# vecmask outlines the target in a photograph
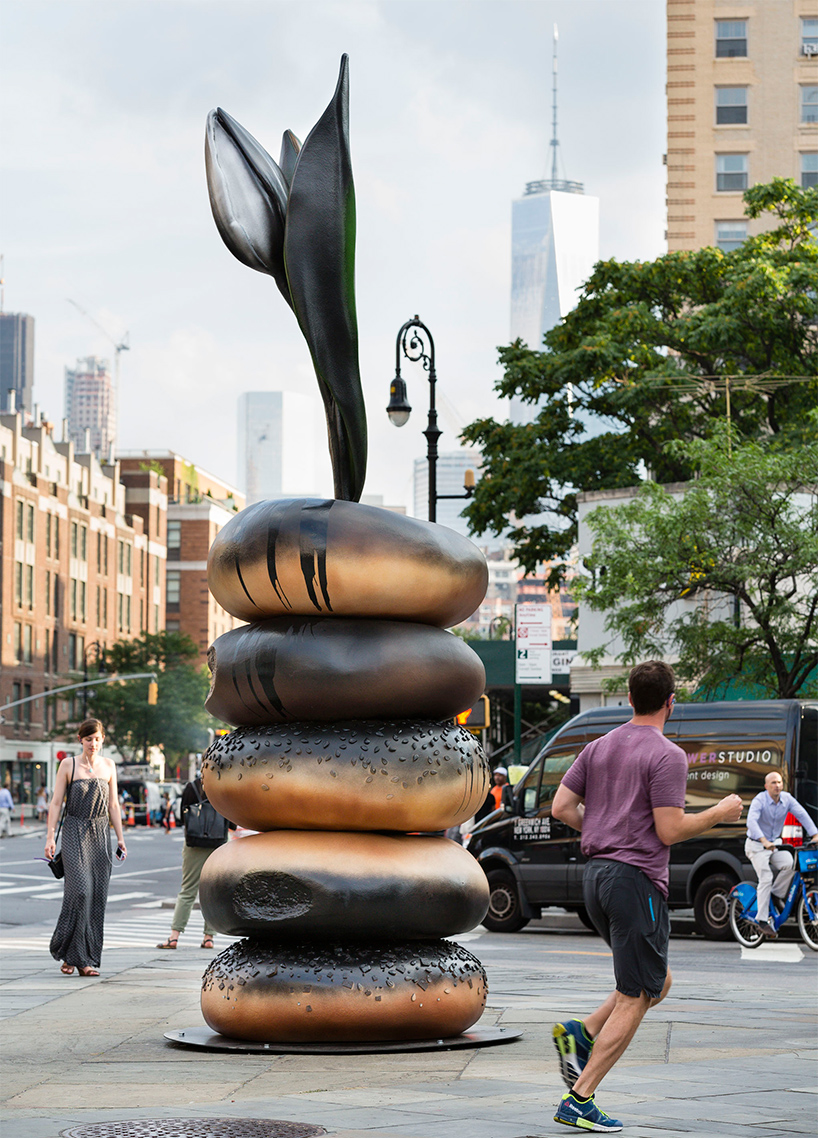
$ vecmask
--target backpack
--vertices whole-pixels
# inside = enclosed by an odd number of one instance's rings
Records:
[[[227,840],[228,823],[215,809],[199,789],[200,783],[197,778],[192,785],[199,801],[187,808],[184,814],[185,838],[187,846],[206,848],[217,848]]]

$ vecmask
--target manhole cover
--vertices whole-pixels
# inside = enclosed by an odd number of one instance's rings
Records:
[[[129,1120],[72,1127],[60,1132],[60,1138],[311,1138],[327,1133],[323,1128],[308,1124],[275,1120],[216,1118],[189,1119]]]

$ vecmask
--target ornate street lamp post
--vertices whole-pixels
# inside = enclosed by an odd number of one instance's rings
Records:
[[[435,388],[436,380],[434,340],[427,326],[416,315],[400,328],[396,340],[396,358],[395,377],[390,386],[390,402],[386,409],[390,420],[396,427],[402,427],[408,421],[412,408],[408,401],[405,381],[401,377],[401,352],[407,360],[421,363],[429,378],[430,399],[427,426],[423,433],[427,440],[428,486],[428,520],[436,522],[436,505],[439,500],[470,498],[474,492],[474,471],[468,470],[464,473],[464,494],[437,494],[437,476],[438,440],[442,432],[437,425],[437,414],[435,404]]]

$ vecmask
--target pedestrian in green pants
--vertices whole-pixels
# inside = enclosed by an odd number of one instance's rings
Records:
[[[182,883],[177,898],[173,917],[171,934],[166,940],[156,946],[161,949],[176,949],[179,937],[186,927],[197,895],[203,866],[212,852],[227,840],[228,821],[219,815],[207,800],[199,774],[194,781],[186,786],[181,799],[182,818],[185,829],[185,842],[182,860]],[[204,937],[200,947],[212,950],[214,931],[205,919]]]

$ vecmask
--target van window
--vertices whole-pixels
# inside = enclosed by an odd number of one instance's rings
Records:
[[[575,746],[571,748],[548,754],[544,760],[542,780],[539,791],[539,806],[541,810],[546,806],[550,807],[562,778],[573,763],[582,747]]]
[[[574,761],[584,744],[578,741],[575,745],[549,753],[529,771],[526,777],[521,781],[518,793],[521,797],[523,814],[533,814],[550,807],[562,778]]]

